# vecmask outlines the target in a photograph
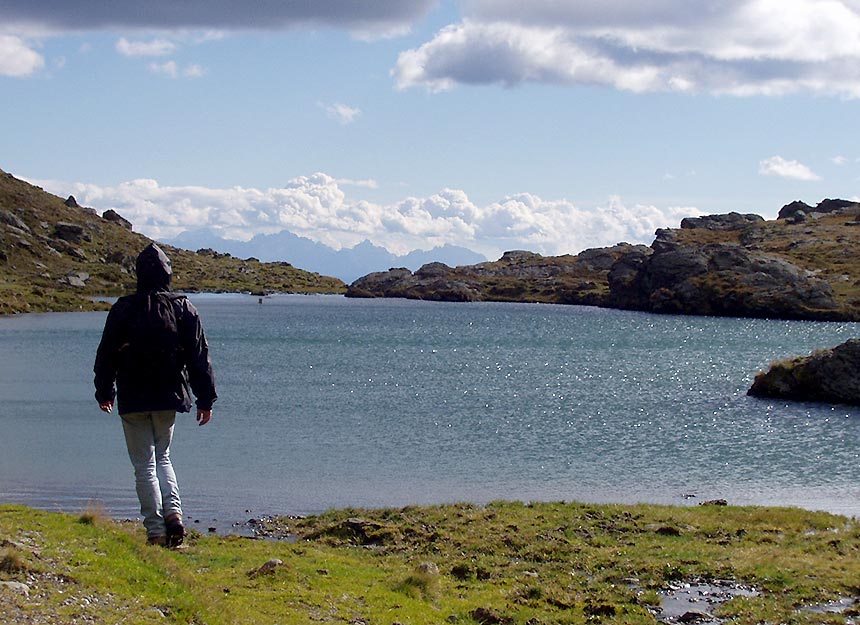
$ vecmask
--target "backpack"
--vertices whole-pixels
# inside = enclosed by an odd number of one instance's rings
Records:
[[[130,297],[131,309],[125,328],[123,340],[119,352],[118,374],[129,380],[134,380],[135,385],[154,389],[173,388],[182,382],[184,365],[183,353],[180,338],[179,316],[176,309],[186,297],[166,292],[154,292],[147,294],[138,294]]]

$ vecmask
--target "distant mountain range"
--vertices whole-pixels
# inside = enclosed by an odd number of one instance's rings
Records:
[[[288,262],[297,267],[324,275],[338,278],[347,283],[372,272],[384,271],[394,267],[405,267],[413,271],[430,262],[441,262],[453,267],[485,262],[487,258],[467,248],[447,245],[427,250],[415,250],[406,255],[398,256],[366,240],[354,247],[337,250],[323,244],[287,231],[269,235],[258,235],[246,242],[224,239],[211,229],[200,229],[185,232],[175,237],[161,241],[176,247],[193,251],[209,248],[241,258],[253,257],[263,262]]]

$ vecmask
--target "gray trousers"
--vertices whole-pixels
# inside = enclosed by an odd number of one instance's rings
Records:
[[[129,456],[134,468],[136,490],[140,505],[141,513],[148,537],[165,536],[165,518],[173,514],[182,515],[181,502],[176,476],[170,458],[170,448],[175,422],[175,410],[127,413],[121,416]]]

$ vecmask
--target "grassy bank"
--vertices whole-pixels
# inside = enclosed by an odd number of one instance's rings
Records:
[[[299,538],[294,542],[193,535],[182,552],[147,546],[137,524],[109,520],[100,514],[64,515],[15,506],[0,506],[0,579],[28,585],[0,587],[0,614],[5,622],[28,623],[346,623],[372,625],[459,623],[549,624],[554,623],[656,623],[650,608],[660,604],[660,591],[681,581],[730,580],[753,586],[758,596],[737,598],[713,609],[725,623],[846,623],[847,614],[825,614],[804,609],[860,594],[860,524],[844,517],[788,508],[688,507],[494,503],[486,506],[458,505],[371,511],[343,510],[305,519],[273,519],[260,527],[273,536],[289,531]]]

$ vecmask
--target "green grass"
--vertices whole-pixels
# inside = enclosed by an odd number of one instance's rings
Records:
[[[726,579],[753,585],[761,595],[730,601],[718,610],[734,624],[775,623],[844,623],[844,618],[797,609],[860,594],[860,527],[855,521],[829,514],[786,508],[620,506],[567,503],[526,504],[499,502],[484,506],[454,505],[383,510],[343,510],[296,521],[283,519],[299,537],[295,542],[192,535],[184,552],[146,546],[144,532],[132,523],[112,521],[98,512],[68,515],[0,505],[0,580],[23,581],[31,586],[30,598],[0,590],[0,613],[39,615],[60,622],[84,619],[98,623],[270,624],[329,623],[416,624],[502,622],[521,624],[579,623],[642,624],[657,622],[647,608],[660,602],[657,592],[672,582]],[[269,574],[249,575],[272,557],[284,561]]]

